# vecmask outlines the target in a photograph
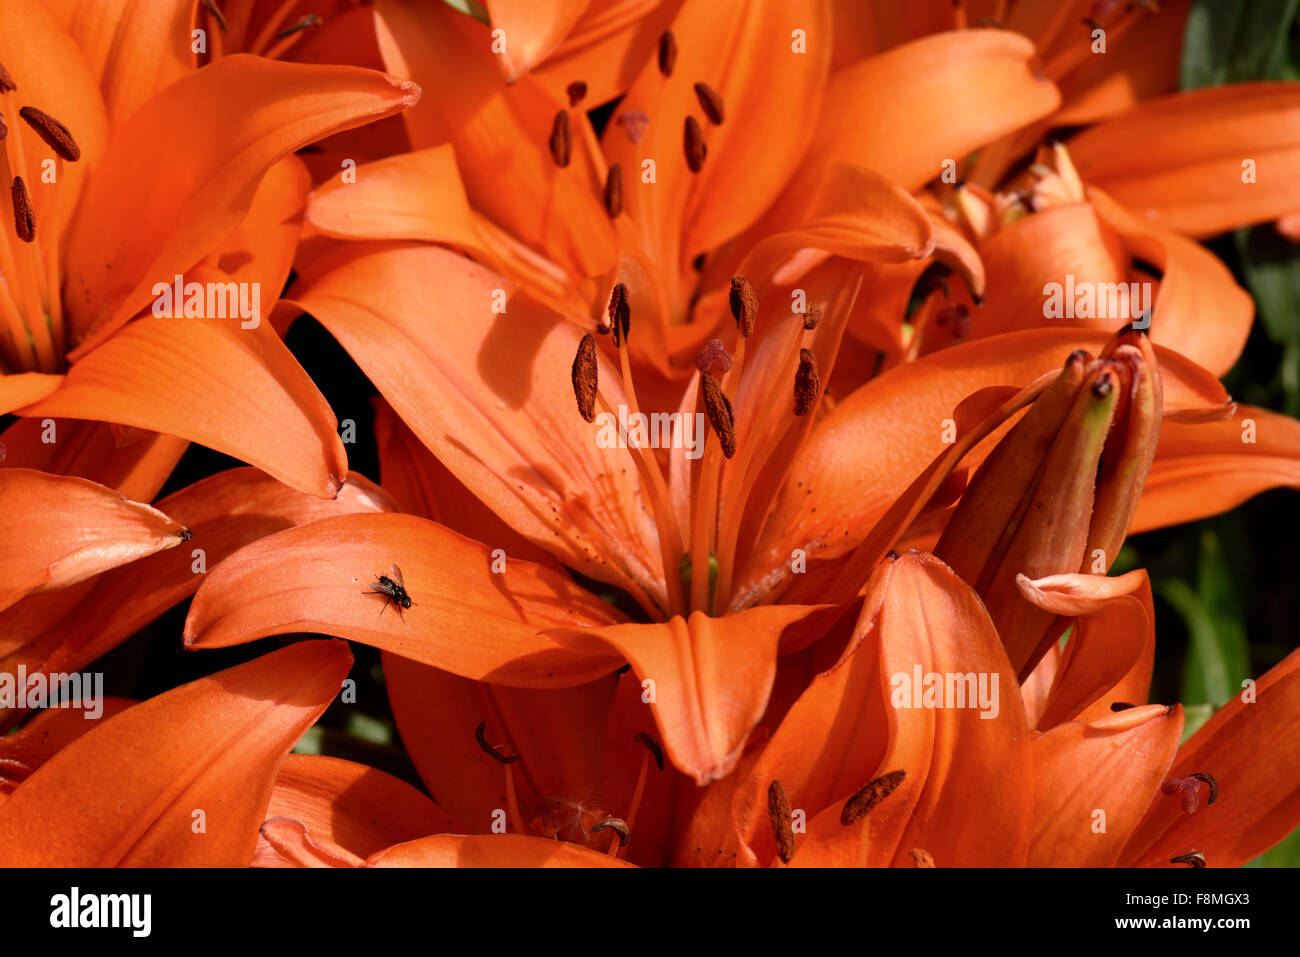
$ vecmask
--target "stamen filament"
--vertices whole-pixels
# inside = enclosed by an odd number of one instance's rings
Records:
[[[278,33],[279,34],[282,23],[297,5],[298,0],[285,0],[266,21],[262,29],[257,35],[252,44],[247,47],[247,52],[257,55],[266,55],[262,53]]]
[[[673,556],[681,553],[682,546],[676,519],[662,474],[657,463],[645,448],[630,448],[643,481],[649,490],[651,511],[659,532],[658,536],[664,573],[668,605],[667,613],[671,616],[681,614],[684,610],[680,581],[676,573]],[[603,412],[615,419],[618,418],[598,390],[597,400]],[[634,396],[630,391],[625,391],[630,415],[638,414]]]
[[[279,41],[266,52],[265,57],[269,59],[277,59],[302,38],[309,27],[319,27],[322,21],[318,14],[310,14],[303,17],[296,23],[278,35]]]
[[[773,419],[787,410],[777,402],[764,402],[762,411],[751,423],[744,445],[724,482],[721,498],[726,505],[722,517],[718,551],[719,572],[717,592],[718,608],[728,609],[731,598],[730,591],[736,563],[735,558],[736,547],[749,496],[763,467],[787,430],[782,428],[776,442],[765,442],[764,438]],[[800,347],[802,336],[794,336],[783,360],[782,368],[792,367]]]
[[[634,828],[636,819],[643,796],[648,776],[649,765],[652,759],[650,751],[648,749],[644,755],[638,778],[631,800],[625,822],[629,832]],[[620,856],[623,846],[617,833],[612,840],[607,853],[615,858]]]
[[[1062,78],[1082,64],[1092,54],[1091,43],[1091,28],[1084,39],[1070,44],[1044,66],[1044,76],[1053,83],[1059,83]],[[1104,28],[1106,47],[1108,51],[1135,24],[1144,10],[1135,6],[1126,13],[1113,27]]]
[[[505,764],[505,779],[507,803],[507,807],[512,826],[518,834],[529,834],[519,808],[513,776],[513,764]]]
[[[19,311],[37,359],[37,371],[56,372],[61,364],[55,351],[43,301],[46,297],[41,254],[41,230],[34,227],[26,238],[16,222],[21,214],[15,201],[15,232],[21,240],[16,250],[8,240],[4,243],[8,255],[5,260],[6,278],[21,304]],[[0,156],[0,174],[12,185],[13,202],[22,194],[30,208],[30,196],[26,190],[26,164],[20,128],[15,114],[6,109],[5,114],[9,129]]]

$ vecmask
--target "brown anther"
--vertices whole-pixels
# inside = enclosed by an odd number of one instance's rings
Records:
[[[623,196],[621,170],[621,164],[614,162],[608,169],[604,192],[604,201],[606,212],[610,219],[617,219],[623,209]]]
[[[920,848],[913,848],[910,852],[914,867],[919,868],[935,868],[935,864],[933,858],[929,852]]]
[[[5,122],[2,115],[0,118],[0,142],[7,138],[8,132],[7,124]]]
[[[1118,712],[1131,709],[1137,706],[1133,704],[1125,702],[1112,702],[1109,709],[1113,712]]]
[[[56,154],[66,161],[74,162],[80,159],[81,151],[67,127],[49,115],[34,107],[26,106],[18,111],[21,117]]]
[[[696,357],[696,366],[702,372],[707,372],[716,375],[724,374],[733,368],[733,360],[720,339],[710,339]]]
[[[1186,864],[1194,868],[1203,868],[1207,865],[1204,853],[1199,851],[1192,851],[1187,853],[1176,856],[1170,859],[1170,864]]]
[[[663,76],[668,77],[672,74],[677,59],[678,49],[674,34],[670,31],[666,31],[661,35],[658,52],[658,65]]]
[[[705,409],[708,419],[720,441],[724,456],[729,459],[733,457],[736,451],[736,435],[733,409],[731,403],[712,374],[706,372],[701,375],[701,385],[703,390]]]
[[[701,170],[707,155],[707,144],[704,139],[700,125],[694,116],[687,116],[684,129],[684,144],[685,154],[688,166],[692,172],[697,173]]]
[[[630,332],[630,307],[628,301],[628,289],[624,283],[620,282],[613,287],[607,306],[607,314],[613,333],[613,339],[616,347],[621,347],[627,339]]]
[[[665,764],[664,752],[658,740],[651,735],[645,732],[639,732],[634,736],[634,740],[646,747],[653,757],[659,770],[664,770]]]
[[[228,32],[229,28],[228,23],[223,13],[217,6],[215,0],[202,0],[203,5],[216,21],[220,29],[224,32]]]
[[[816,329],[820,324],[823,318],[823,311],[821,306],[814,304],[803,315],[803,323],[805,331],[811,331]]]
[[[569,83],[566,87],[566,93],[568,97],[570,107],[576,107],[585,97],[588,91],[588,85],[583,81],[580,80]]]
[[[598,386],[598,374],[597,351],[593,335],[586,333],[579,344],[572,368],[572,384],[580,413],[586,422],[590,423],[594,421]]]
[[[753,334],[759,305],[757,295],[744,276],[734,275],[731,280],[729,299],[730,310],[742,335],[747,338]]]
[[[851,797],[845,804],[840,817],[842,825],[849,826],[862,820],[882,801],[901,785],[906,775],[905,770],[895,770],[887,773],[871,781]]]
[[[319,14],[307,14],[301,18],[294,24],[276,34],[276,39],[283,39],[305,29],[321,26],[323,21]]]
[[[722,98],[715,90],[705,83],[697,82],[694,88],[702,110],[711,123],[716,126],[721,125],[725,118],[725,110]]]
[[[549,140],[549,147],[553,160],[557,166],[563,168],[569,166],[571,155],[571,125],[567,110],[559,110],[555,116]]]
[[[15,177],[11,188],[16,233],[23,242],[30,243],[34,241],[36,227],[33,209],[24,183],[21,177]]]
[[[193,531],[187,527],[183,527],[180,536],[181,542],[187,542],[191,540],[193,536]]]
[[[1207,784],[1209,790],[1207,802],[1207,806],[1211,806],[1217,801],[1218,792],[1217,781],[1212,775],[1206,772],[1194,772],[1189,775],[1189,778],[1198,780]]]
[[[1103,399],[1110,395],[1114,387],[1111,377],[1100,378],[1093,384],[1091,389],[1093,396],[1099,399]]]
[[[768,794],[768,804],[770,820],[774,833],[778,855],[783,863],[788,863],[794,855],[795,843],[792,822],[792,812],[788,797],[783,786],[779,780],[774,779],[769,785]]]
[[[4,65],[0,62],[0,93],[14,91],[17,89],[10,73]]]
[[[800,352],[800,357],[795,379],[794,390],[795,405],[794,410],[796,416],[804,416],[812,409],[820,392],[821,384],[815,356],[810,350],[803,348]]]
[[[495,747],[489,744],[484,736],[486,725],[486,721],[479,723],[475,731],[476,741],[484,752],[497,761],[503,764],[513,763],[519,759],[519,754],[505,755]]]
[[[591,834],[607,829],[614,830],[618,835],[620,848],[626,846],[630,838],[630,830],[626,822],[618,818],[610,817],[591,827]]]

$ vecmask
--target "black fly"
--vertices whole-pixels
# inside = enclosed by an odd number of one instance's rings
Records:
[[[412,600],[405,588],[401,569],[394,563],[391,567],[391,577],[384,575],[377,576],[377,580],[369,585],[370,592],[385,595],[385,603],[381,611],[381,615],[391,601],[398,609],[399,616],[413,604]]]

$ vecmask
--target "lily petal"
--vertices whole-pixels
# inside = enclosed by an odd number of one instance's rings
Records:
[[[243,221],[264,175],[281,157],[324,136],[398,112],[418,101],[419,87],[361,68],[287,64],[241,54],[227,57],[176,82],[145,104],[117,133],[86,184],[67,245],[65,299],[80,346],[71,355],[76,360],[152,300],[154,283],[169,281],[209,253]],[[169,161],[156,177],[135,175],[152,162],[154,143],[169,143]],[[117,228],[128,221],[132,229]]]
[[[853,122],[823,122],[809,153],[827,160],[844,159],[872,168],[912,192],[940,174],[944,159],[962,160],[968,153],[1054,111],[1061,101],[1055,86],[1034,74],[1035,47],[1026,38],[1006,30],[972,29],[935,34],[910,42],[836,72],[829,83],[822,115],[831,118],[853,117]]]
[[[298,822],[313,839],[325,840],[362,858],[392,845],[450,829],[450,819],[431,799],[407,783],[374,768],[332,757],[291,753],[277,775],[267,811],[268,818],[283,817]],[[284,866],[280,856],[265,838],[259,839],[252,866]]]
[[[751,559],[738,594],[775,587],[772,577],[788,564],[792,548],[805,548],[810,558],[830,559],[852,551],[903,490],[946,448],[943,438],[946,420],[956,420],[958,406],[970,395],[993,386],[1026,386],[1043,373],[1056,370],[1074,348],[1098,352],[1108,336],[1101,331],[1040,328],[972,341],[890,369],[851,394],[816,426],[792,464],[786,482]],[[1227,411],[1228,395],[1209,373],[1171,351],[1157,348],[1167,428],[1171,413],[1193,410]],[[973,470],[1002,432],[998,431],[963,463]]]
[[[0,796],[9,794],[32,773],[70,743],[97,726],[91,712],[73,708],[47,708],[40,711],[17,732],[0,737]],[[113,697],[104,697],[98,700],[102,707],[100,718],[111,717],[135,704],[135,700]]]
[[[57,476],[21,468],[0,469],[0,501],[7,517],[0,536],[6,546],[0,550],[0,608],[7,608],[29,593],[59,589],[79,582],[105,571],[178,545],[190,536],[185,528],[157,509],[129,500],[114,490],[77,477]]]
[[[1195,423],[1164,420],[1155,458],[1133,524],[1133,533],[1197,520],[1227,511],[1263,491],[1277,487],[1300,488],[1300,423],[1288,416],[1257,407],[1240,405],[1229,419]]]
[[[1300,186],[1289,173],[1300,161],[1300,92],[1292,82],[1236,84],[1186,91],[1151,101],[1072,137],[1067,144],[1080,175],[1150,222],[1197,237],[1211,236],[1236,227],[1274,219],[1300,206]],[[1144,144],[1142,149],[1131,148],[1137,142]]]
[[[679,616],[660,624],[632,624],[583,629],[557,629],[546,632],[562,644],[579,652],[592,653],[603,645],[615,649],[631,663],[647,694],[667,753],[676,767],[703,785],[724,777],[734,769],[747,739],[765,711],[775,675],[778,645],[783,629],[818,609],[814,607],[775,604],[713,619],[698,611],[685,620]]]
[[[74,597],[65,592],[29,596],[0,615],[0,668],[12,668],[21,662],[32,670],[75,672],[113,648],[165,611],[195,592],[206,570],[249,542],[288,527],[339,514],[388,510],[394,507],[383,491],[358,475],[351,478],[333,501],[297,492],[250,467],[224,471],[185,488],[157,503],[158,508],[181,522],[193,532],[192,547],[167,550],[105,573]]]
[[[109,421],[181,437],[248,462],[298,490],[328,498],[334,497],[347,475],[347,460],[332,411],[313,383],[268,323],[244,330],[238,321],[148,317],[132,323],[72,367],[60,388],[47,398],[20,410],[21,415],[36,417],[65,417]]]
[[[616,258],[615,231],[601,200],[606,170],[585,114],[569,110],[572,135],[570,165],[558,168],[547,147],[554,117],[568,102],[554,99],[528,76],[508,88],[502,83],[490,28],[443,5],[412,0],[379,0],[374,7],[379,44],[389,71],[440,91],[403,115],[412,147],[419,150],[449,142],[453,144],[466,190],[475,209],[523,243],[578,274],[592,276],[606,272]],[[500,186],[506,180],[533,200],[520,204]]]
[[[1078,574],[1057,575],[1033,581],[1021,575],[1016,582],[1027,601],[1053,614],[1077,617],[1074,629],[1060,658],[1047,702],[1035,725],[1043,731],[1082,715],[1084,721],[1110,714],[1109,706],[1113,701],[1132,705],[1145,703],[1150,682],[1155,644],[1154,619],[1150,589],[1145,570],[1139,569],[1117,578]]]
[[[41,436],[50,437],[46,419],[20,418],[1,435],[6,453],[3,464],[63,475],[75,475],[116,489],[128,498],[140,501],[152,501],[188,447],[188,442],[174,436],[137,430],[127,437],[115,435],[112,426],[106,423],[77,420],[54,421],[56,442],[43,441]]]
[[[507,557],[504,573],[494,575],[492,549],[423,519],[399,514],[357,514],[322,520],[286,530],[254,542],[211,571],[195,596],[185,628],[185,644],[197,648],[225,647],[268,635],[307,631],[348,637],[466,677],[522,687],[557,688],[587,682],[615,670],[621,661],[615,653],[576,654],[539,635],[541,630],[572,624],[600,627],[620,620],[610,606],[552,570]],[[386,597],[367,587],[395,563],[400,566],[414,607],[401,614],[386,608]]]
[[[1201,851],[1210,867],[1239,867],[1280,841],[1300,823],[1300,650],[1296,650],[1257,681],[1249,693],[1244,691],[1215,713],[1181,748],[1168,776],[1182,778],[1196,772],[1208,772],[1218,781],[1219,797],[1214,806],[1203,806],[1189,815],[1176,797],[1158,795],[1120,860],[1135,866],[1169,866],[1170,858],[1195,850]]]
[[[0,376],[0,414],[6,414],[47,397],[56,391],[63,384],[64,376],[39,373],[20,373]]]
[[[319,261],[294,290],[294,303],[324,323],[403,419],[445,466],[510,526],[581,573],[624,588],[650,608],[667,604],[658,534],[645,509],[639,475],[628,449],[598,447],[598,430],[581,419],[573,397],[571,369],[582,331],[516,294],[511,283],[447,249],[421,245],[367,244],[347,247]],[[599,367],[599,392],[612,410],[625,402],[617,373],[602,354]],[[431,304],[443,318],[429,321]]]
[[[581,806],[599,807],[606,781],[602,780],[600,754],[605,717],[619,679],[611,675],[560,691],[508,687],[464,678],[385,651],[383,657],[385,682],[402,742],[425,783],[455,823],[449,830],[487,834],[492,830],[496,809],[504,807],[502,765],[483,751],[476,741],[476,728],[484,721],[486,738],[503,751],[520,755],[511,766],[524,825],[530,826],[551,808],[566,807],[581,814]],[[580,839],[579,827],[573,826],[561,839]],[[556,826],[584,825],[571,819]]]
[[[368,867],[518,868],[631,867],[626,861],[570,843],[523,835],[501,834],[497,835],[438,835],[396,845],[373,855],[367,861]]]
[[[99,79],[110,123],[119,124],[156,93],[195,69],[190,30],[194,9],[193,0],[165,0],[143,3],[138,0],[48,0],[46,5],[81,48],[91,70]]]
[[[501,72],[507,83],[514,83],[557,49],[585,11],[591,0],[549,0],[540,3],[535,0],[485,0],[492,27],[504,31],[507,42],[498,56]]]
[[[0,808],[0,863],[7,867],[38,866],[245,866],[251,861],[277,770],[291,748],[336,696],[353,660],[344,642],[308,640],[179,687],[122,712],[69,744],[22,784]],[[205,811],[206,831],[192,831],[193,811]]]
[[[1030,867],[1113,867],[1172,763],[1183,727],[1182,709],[1151,706],[1153,713],[1137,726],[1105,727],[1105,720],[1094,724],[1072,721],[1059,725],[1033,741],[1034,784],[1033,833],[1028,862]]]

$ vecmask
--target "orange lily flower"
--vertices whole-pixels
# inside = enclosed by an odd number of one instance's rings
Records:
[[[1232,702],[1180,747],[1182,708],[1144,704],[1150,679],[1154,617],[1143,571],[1116,580],[1075,574],[1022,583],[1027,597],[1076,619],[1077,628],[1062,652],[1053,651],[1022,688],[978,597],[939,560],[914,552],[880,566],[869,585],[854,636],[834,666],[815,677],[765,744],[746,756],[747,769],[710,791],[678,843],[678,864],[933,866],[1238,866],[1280,840],[1300,819],[1293,760],[1263,768],[1240,744],[1252,734],[1280,742],[1296,724],[1298,652],[1260,679],[1252,703]],[[938,676],[927,692],[907,684],[915,675]],[[960,686],[971,690],[958,704],[943,696]]]
[[[827,602],[851,602],[873,567],[940,489],[944,476],[906,488],[927,461],[903,465],[898,486],[863,496],[878,510],[846,525],[851,495],[831,502],[825,517],[835,528],[832,542],[810,539],[808,526],[784,523],[778,495],[787,466],[804,443],[816,398],[815,371],[831,367],[852,296],[843,265],[821,267],[809,299],[824,318],[811,330],[800,315],[782,317],[749,358],[707,350],[682,411],[710,421],[712,432],[695,466],[684,448],[668,449],[668,478],[654,455],[634,441],[602,442],[582,416],[623,406],[638,411],[626,346],[641,333],[619,292],[610,311],[620,340],[620,376],[579,330],[522,296],[507,298],[506,316],[482,323],[427,323],[426,304],[434,300],[455,316],[482,315],[507,281],[447,251],[420,244],[341,247],[302,277],[293,302],[322,321],[356,359],[423,444],[504,523],[566,566],[625,591],[655,624],[636,624],[563,577],[552,563],[520,560],[501,539],[470,542],[441,526],[409,516],[352,516],[306,525],[263,539],[210,573],[191,607],[185,638],[192,647],[217,647],[305,629],[351,638],[466,678],[526,689],[585,685],[627,661],[645,686],[666,752],[678,768],[702,784],[727,775],[768,704],[780,652],[796,651],[809,636],[783,632]],[[1220,415],[1227,398],[1216,382],[1183,360],[1168,363],[1165,403]],[[432,607],[400,617],[383,615],[357,591],[396,561],[403,568],[410,595]],[[807,595],[769,605],[796,574],[804,546],[813,558],[835,558],[860,546],[839,576],[807,576]],[[743,349],[757,299],[741,280],[734,303]],[[1057,360],[1034,356],[1022,364],[1031,381]],[[958,399],[985,384],[945,376]],[[1012,406],[962,449],[990,434],[1017,406]],[[919,456],[933,455],[934,440],[916,443]],[[923,407],[915,423],[919,432],[931,421]],[[717,575],[693,575],[715,562]],[[885,511],[906,490],[902,506]]]
[[[884,253],[880,226],[919,210],[879,186],[851,152],[822,163],[816,142],[841,124],[836,111],[817,109],[827,85],[831,8],[827,1],[782,5],[688,2],[680,5],[664,42],[674,55],[649,57],[598,142],[587,116],[528,76],[506,89],[494,64],[488,28],[438,5],[386,0],[375,7],[386,68],[442,91],[403,115],[413,152],[358,169],[356,178],[325,183],[313,198],[307,220],[324,235],[356,240],[414,240],[458,246],[569,318],[599,329],[610,290],[619,281],[627,285],[640,318],[630,362],[673,405],[702,345],[721,332],[730,277],[743,274],[761,296],[772,285],[795,286],[831,254],[873,264],[916,263],[913,279],[931,257],[952,265],[981,294],[983,272],[968,243],[943,220],[933,220],[915,248]],[[910,52],[898,73],[909,78],[940,72],[926,88],[936,96],[961,96],[963,126],[946,137],[946,146],[965,152],[1047,113],[1058,104],[1054,87],[1031,76],[1029,43],[984,30],[940,51],[928,47]],[[717,44],[745,45],[746,57],[716,57]],[[764,216],[779,196],[788,214]],[[753,161],[752,142],[764,142],[763,162]],[[887,102],[893,97],[876,86],[871,96]],[[654,380],[676,379],[670,389]]]
[[[346,463],[333,418],[322,398],[267,323],[158,318],[158,288],[174,282],[239,283],[269,312],[287,276],[300,225],[291,219],[310,185],[300,165],[282,158],[320,137],[396,113],[418,99],[416,88],[379,73],[351,67],[308,67],[238,55],[174,78],[170,66],[155,74],[104,48],[102,34],[84,52],[55,16],[76,15],[67,3],[54,12],[34,0],[14,0],[0,12],[0,61],[6,69],[0,102],[13,225],[0,243],[0,266],[7,278],[0,308],[0,410],[36,420],[63,420],[63,442],[85,435],[103,443],[103,427],[65,421],[112,422],[119,445],[157,433],[117,465],[141,469],[142,498],[154,495],[188,441],[199,442],[245,460],[301,490],[332,497],[346,477]],[[38,466],[33,434],[6,435],[7,464]],[[116,4],[94,22],[130,35],[129,5]],[[168,159],[156,176],[137,175],[160,154]],[[195,375],[203,368],[222,370],[219,376]],[[86,478],[106,479],[92,467]],[[243,410],[228,417],[215,409]]]
[[[1021,686],[991,620],[975,593],[938,559],[915,552],[883,562],[865,589],[862,613],[844,650],[774,721],[772,737],[748,748],[738,773],[705,789],[690,814],[658,838],[677,864],[715,866],[1236,866],[1266,850],[1299,822],[1294,732],[1300,717],[1300,651],[1291,655],[1180,746],[1182,708],[1146,703],[1154,648],[1154,613],[1144,571],[1114,579],[1075,573],[1019,582],[1025,598],[1075,624],[1063,649],[1054,648]],[[46,860],[75,816],[89,814],[98,830],[91,849],[75,845],[71,862],[117,860],[109,845],[140,841],[125,863],[242,861],[260,866],[619,866],[624,845],[647,844],[649,834],[589,807],[549,804],[530,832],[522,827],[512,768],[524,755],[507,753],[478,727],[479,756],[505,776],[506,793],[490,802],[508,806],[514,833],[454,834],[455,819],[407,784],[352,762],[305,756],[283,759],[281,728],[302,729],[300,688],[335,689],[343,671],[320,666],[342,646],[307,641],[217,676],[195,683],[126,710],[91,733],[79,733],[68,718],[44,718],[39,728],[59,745],[42,746],[33,726],[7,742],[0,755],[13,778],[0,800],[0,834],[40,840],[34,852]],[[266,755],[248,775],[256,784],[207,842],[188,838],[189,822],[165,818],[140,832],[148,816],[136,809],[144,797],[185,788],[185,807],[202,807],[211,774],[168,764],[167,755],[192,743],[194,728],[247,712],[249,691],[270,681],[286,689],[257,704],[259,736],[232,746]],[[590,722],[559,720],[533,730],[531,770],[563,775],[592,732]],[[117,771],[118,752],[143,734],[156,745],[124,788],[98,787]],[[70,796],[53,790],[69,783],[59,774],[92,752],[99,757]],[[646,750],[632,808],[645,799],[653,751]],[[560,699],[537,691],[531,714],[540,716]],[[1272,741],[1269,763],[1244,743]],[[634,701],[639,688],[623,681],[617,697]],[[545,737],[562,726],[575,734],[558,742]],[[583,827],[581,840],[560,831],[566,823]],[[212,768],[232,766],[214,755]]]

